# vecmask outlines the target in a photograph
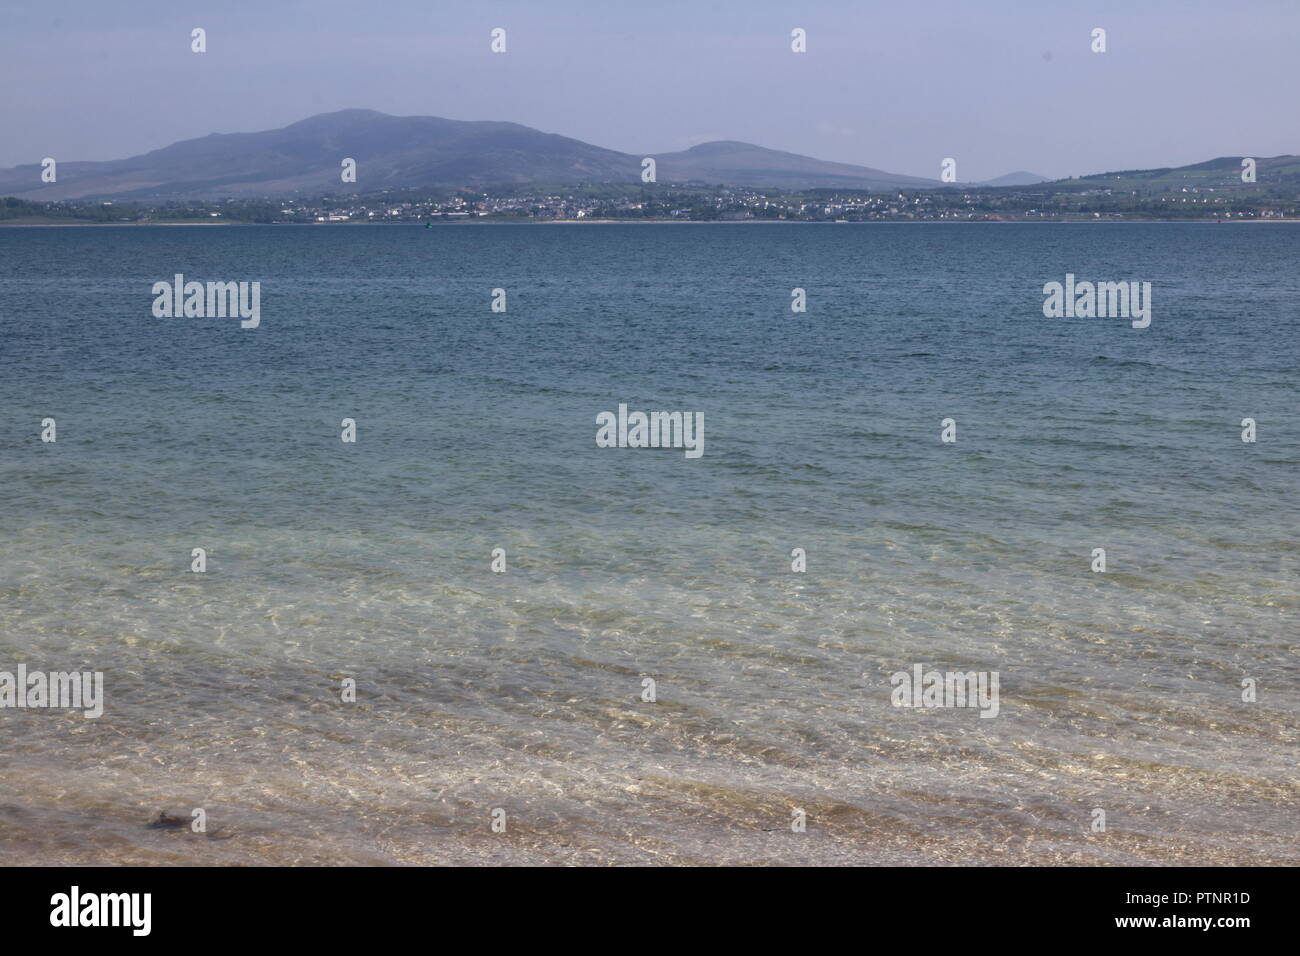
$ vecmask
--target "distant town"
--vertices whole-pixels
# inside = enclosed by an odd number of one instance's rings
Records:
[[[101,223],[428,224],[467,222],[708,221],[888,222],[893,221],[1004,221],[1279,220],[1300,218],[1300,190],[1290,186],[1254,190],[1204,185],[1143,189],[1099,184],[1096,177],[1087,181],[1061,181],[1030,186],[873,191],[817,189],[792,192],[770,189],[645,184],[633,186],[613,184],[450,192],[409,191],[293,199],[252,198],[197,200],[72,200],[41,202],[12,198],[0,199],[0,223],[19,224]]]

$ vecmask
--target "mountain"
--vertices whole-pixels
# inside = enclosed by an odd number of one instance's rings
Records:
[[[1256,184],[1244,184],[1241,180],[1243,156],[1222,157],[1181,167],[1109,172],[1059,181],[1059,185],[1073,189],[1106,189],[1147,194],[1169,193],[1191,188],[1213,188],[1227,190],[1253,189],[1255,185],[1300,188],[1300,156],[1283,154],[1275,157],[1254,156],[1256,164]]]
[[[1022,171],[1015,171],[982,183],[978,185],[993,187],[1034,185],[1050,181],[1047,178],[1030,172]]]
[[[397,117],[370,110],[346,110],[311,117],[280,129],[251,133],[219,134],[183,141],[136,157],[104,162],[59,161],[56,183],[43,183],[38,163],[0,170],[0,195],[35,200],[95,198],[136,199],[242,198],[365,193],[412,188],[460,188],[591,183],[640,183],[642,156],[616,151],[513,123],[460,121],[426,116]],[[682,151],[655,154],[657,182],[799,190],[814,188],[888,190],[1035,185],[1047,180],[1020,170],[985,183],[949,184],[850,164],[830,162],[741,142],[717,140]],[[1188,187],[1240,188],[1240,157],[1223,157],[1183,167],[1106,173],[1052,183],[1066,192],[1104,188],[1152,195]],[[1300,156],[1257,158],[1258,182],[1300,186]],[[340,162],[347,156],[357,161],[358,182],[342,183]]]
[[[59,161],[56,183],[42,183],[38,163],[0,170],[0,195],[46,200],[97,197],[122,199],[211,198],[366,192],[413,187],[464,187],[640,181],[642,156],[614,151],[513,123],[460,121],[431,117],[398,117],[368,110],[346,110],[311,117],[280,129],[253,133],[217,134],[180,142],[136,157],[104,162]],[[847,164],[827,162],[738,142],[715,142],[656,156],[656,181],[791,188],[831,187],[873,189],[937,187],[938,182]],[[357,161],[358,182],[342,183],[339,163],[347,156]]]
[[[931,188],[940,185],[937,181],[898,175],[867,167],[824,161],[735,141],[716,141],[698,145],[681,152],[655,155],[659,182],[695,182],[709,184],[730,184],[788,189],[821,188],[868,189],[875,190],[897,188]]]
[[[100,196],[123,198],[200,198],[259,195],[282,196],[297,193],[376,191],[410,186],[504,184],[546,181],[633,179],[640,175],[640,162],[624,154],[510,123],[454,121],[432,117],[396,117],[368,110],[349,110],[312,117],[281,129],[255,133],[217,134],[185,141],[130,159],[102,162],[60,162],[56,184],[40,183],[38,165],[0,171],[0,193],[31,199],[55,199]],[[340,163],[346,156],[358,161],[358,184],[344,184],[340,178]]]

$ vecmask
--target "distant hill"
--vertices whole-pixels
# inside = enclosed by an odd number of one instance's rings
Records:
[[[979,185],[992,187],[1034,185],[1049,181],[1047,178],[1030,172],[1022,171],[1015,171],[985,182],[980,183]]]
[[[726,184],[787,189],[824,188],[864,189],[929,188],[940,185],[937,181],[898,175],[867,167],[825,161],[736,141],[716,141],[698,145],[681,152],[656,155],[657,177],[660,182],[695,182],[709,184]]]
[[[55,199],[104,196],[119,198],[189,198],[369,191],[412,186],[502,184],[548,181],[629,179],[640,175],[640,164],[627,155],[511,123],[453,121],[432,117],[396,117],[368,110],[348,110],[315,116],[280,129],[255,133],[217,134],[181,142],[134,158],[104,162],[59,162],[57,183],[41,184],[37,165],[0,171],[0,194],[29,198]],[[344,184],[340,178],[340,163],[347,156],[358,161],[358,184]]]
[[[1180,167],[1109,172],[1057,181],[1057,185],[1073,189],[1105,189],[1143,193],[1160,193],[1177,191],[1183,188],[1215,188],[1227,190],[1253,188],[1241,181],[1243,156],[1224,157]],[[1300,155],[1282,155],[1269,158],[1256,156],[1256,184],[1300,188]]]
[[[57,183],[42,183],[37,163],[0,171],[0,194],[29,199],[285,197],[293,194],[352,193],[416,187],[464,187],[640,181],[642,156],[619,152],[513,123],[456,121],[434,117],[398,117],[367,110],[346,110],[312,117],[283,128],[255,133],[219,134],[188,140],[133,158],[102,162],[58,161]],[[892,174],[871,168],[823,161],[737,142],[717,142],[656,156],[658,182],[686,182],[795,189],[821,187],[880,189],[939,185],[934,181]],[[347,156],[358,161],[358,183],[345,185],[340,178],[340,162]]]
[[[513,123],[461,121],[421,116],[399,117],[368,110],[346,110],[311,117],[280,129],[252,133],[216,134],[180,142],[136,157],[104,162],[82,162],[59,158],[56,183],[41,183],[41,167],[34,163],[0,171],[0,195],[32,200],[89,199],[209,199],[338,195],[424,187],[452,189],[590,183],[640,183],[642,156],[616,151]],[[1019,170],[985,183],[947,184],[851,164],[830,162],[741,142],[717,140],[682,151],[654,154],[658,182],[797,190],[817,188],[873,190],[1026,186],[1046,182],[1041,176]],[[1224,157],[1184,167],[1117,172],[1052,182],[1066,192],[1105,189],[1143,193],[1167,192],[1195,186],[1240,187],[1240,157]],[[1300,187],[1300,156],[1257,158],[1258,182]],[[358,161],[358,182],[342,183],[339,164],[347,156]]]

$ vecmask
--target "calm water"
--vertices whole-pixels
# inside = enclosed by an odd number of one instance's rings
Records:
[[[1299,409],[1300,225],[672,225],[0,229],[0,669],[103,670],[108,704],[99,721],[66,711],[0,710],[0,862],[258,862],[1297,863]],[[914,665],[1000,672],[1000,714],[893,708],[889,675]],[[151,286],[180,272],[189,279],[261,281],[261,328],[243,331],[236,319],[153,319]],[[1044,319],[1042,284],[1077,277],[1153,282],[1153,324],[1136,331],[1123,319]],[[595,447],[595,415],[618,407],[704,412],[705,455]],[[144,826],[160,810],[187,814],[202,806],[221,840]],[[807,289],[808,313],[790,313],[791,288]],[[358,702],[340,702],[341,678],[358,680]],[[208,572],[189,571],[193,547],[208,549]],[[1241,418],[1258,420],[1258,443],[1241,442]],[[57,418],[57,443],[40,442],[42,418]],[[940,421],[957,420],[957,444],[940,443]],[[507,289],[508,312],[488,310],[494,287]],[[1107,833],[1090,833],[1093,807],[1107,811]],[[1241,679],[1258,680],[1258,701],[1242,703]],[[488,570],[495,547],[507,551],[508,573]],[[789,831],[794,807],[808,812],[807,833]],[[507,833],[490,832],[492,808],[507,811]],[[345,417],[357,420],[357,444],[339,441]],[[794,547],[807,550],[808,573],[791,573]],[[1095,547],[1107,549],[1107,574],[1089,570]],[[657,704],[640,700],[645,676],[657,681]]]

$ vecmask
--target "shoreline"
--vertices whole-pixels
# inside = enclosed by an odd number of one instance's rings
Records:
[[[735,220],[628,219],[526,219],[516,220],[494,219],[417,222],[258,223],[229,221],[217,222],[195,221],[119,222],[38,222],[0,221],[0,228],[199,227],[266,227],[270,226],[321,227],[403,226],[421,228],[428,226],[445,227],[507,225],[541,226],[564,225],[745,225],[954,225],[1065,224],[1209,224],[1215,225],[1300,223],[1300,218],[1234,219],[1217,220],[1203,219],[1135,219],[1113,220],[1082,219],[914,220],[893,220],[847,221],[760,219]]]

